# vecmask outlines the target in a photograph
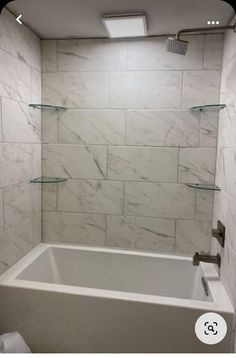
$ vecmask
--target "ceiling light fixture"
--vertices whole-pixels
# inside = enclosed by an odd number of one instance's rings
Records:
[[[103,22],[106,29],[110,38],[134,37],[140,37],[147,36],[147,26],[146,15],[142,13],[133,13],[131,14],[109,15],[105,15],[103,18]]]

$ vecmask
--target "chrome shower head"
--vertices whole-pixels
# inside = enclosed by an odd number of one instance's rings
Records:
[[[180,40],[179,38],[175,37],[176,38],[170,37],[167,40],[167,51],[170,52],[177,54],[184,55],[186,55],[187,50],[189,41]]]

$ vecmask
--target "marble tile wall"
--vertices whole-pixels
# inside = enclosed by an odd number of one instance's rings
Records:
[[[197,250],[210,251],[213,198],[212,193],[200,191],[187,187],[184,183],[214,183],[218,121],[218,113],[190,112],[189,107],[196,105],[215,103],[219,101],[223,35],[191,36],[188,55],[180,56],[166,52],[165,38],[127,40],[47,40],[42,42],[42,95],[44,103],[69,107],[66,111],[44,113],[42,120],[43,162],[43,176],[62,176],[68,179],[66,183],[43,185],[43,237],[45,242],[70,242],[192,254]]]
[[[28,252],[41,241],[41,188],[29,183],[30,179],[41,176],[41,115],[40,111],[31,110],[27,104],[34,102],[41,102],[41,40],[23,25],[19,25],[11,13],[4,9],[0,19],[0,146],[0,273],[4,271]]]
[[[219,252],[222,257],[221,278],[231,298],[236,311],[236,220],[236,85],[236,37],[234,31],[227,31],[225,36],[221,86],[221,102],[226,104],[226,108],[220,112],[218,139],[217,156],[217,164],[216,183],[223,189],[215,195],[214,206],[213,225],[216,226],[217,220],[221,220],[226,227],[226,246],[223,250],[215,241],[212,246],[212,253]],[[236,20],[236,16],[233,22],[234,24]]]

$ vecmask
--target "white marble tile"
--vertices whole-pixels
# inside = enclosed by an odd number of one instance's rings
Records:
[[[236,130],[236,126],[235,115],[232,116],[232,113],[229,113],[229,110],[230,109],[226,108],[220,112],[219,126],[218,133],[218,147],[223,147],[230,148],[235,147]]]
[[[200,146],[203,147],[211,147],[216,148],[217,144],[217,138],[218,126],[219,116],[218,112],[202,112],[201,117],[200,139]]]
[[[41,210],[41,189],[39,185],[33,185],[28,183],[26,184],[22,184],[11,186],[4,188],[4,210],[5,228],[8,228],[31,217],[37,213]]]
[[[31,145],[32,149],[32,153],[31,168],[31,179],[40,177],[41,175],[42,177],[42,149],[41,144],[33,144]]]
[[[236,95],[236,89],[235,85],[236,77],[235,65],[236,59],[236,41],[234,32],[232,30],[226,31],[224,47],[223,64],[222,72],[221,91],[221,102],[226,104],[228,112],[231,118],[235,118],[236,112],[236,105],[235,101]]]
[[[3,191],[4,190],[0,189],[0,231],[1,233],[4,229],[4,224],[3,209]]]
[[[210,34],[205,36],[204,60],[205,61],[203,65],[205,69],[221,69],[222,63],[223,54],[224,40],[224,35],[222,34]]]
[[[121,40],[99,39],[97,40],[75,39],[58,40],[58,71],[70,71],[68,72],[77,71],[110,71],[125,70],[127,67],[127,42]]]
[[[41,82],[41,72],[38,71],[34,69],[32,69],[31,77],[32,75],[31,82],[31,103],[37,103],[35,104],[41,103],[42,99]],[[39,111],[40,113],[42,112],[40,111]]]
[[[110,73],[109,94],[109,108],[159,108],[164,109],[173,108],[181,108],[181,102],[182,78],[182,72],[178,71],[130,71],[126,72],[116,72]]]
[[[224,155],[224,148],[220,147],[217,147],[217,152],[216,169],[215,180],[215,184],[221,188],[221,190],[225,190],[226,185],[225,180],[225,170]]]
[[[5,8],[2,12],[1,16],[0,29],[0,48],[13,55],[22,62],[26,63],[39,70],[40,70],[41,66],[41,49],[40,38],[31,31],[23,23],[20,27],[16,21],[16,17],[12,14]]]
[[[184,183],[214,183],[215,179],[215,172],[216,150],[213,148],[181,148],[179,158],[179,182]]]
[[[166,38],[161,38],[133,39],[128,42],[128,70],[141,70],[139,71],[147,70],[187,70],[202,69],[202,62],[204,46],[204,36],[182,37],[189,42],[188,50],[186,56],[179,56],[172,53],[166,51]]]
[[[84,244],[105,245],[105,216],[103,215],[84,214],[74,213],[50,212],[43,212],[43,234],[44,242],[69,242],[75,244]]]
[[[188,220],[177,220],[176,227],[176,244],[175,251],[181,253],[193,255],[197,251],[203,251],[207,253],[211,252],[210,251],[211,237],[211,222],[195,220],[196,221]]]
[[[196,193],[196,214],[195,218],[199,220],[207,220],[211,221],[212,219],[213,212],[213,208],[214,192],[210,191],[201,190],[197,190]]]
[[[39,213],[33,216],[32,219],[32,243],[33,247],[37,246],[42,240],[42,215],[40,211]]]
[[[4,187],[10,185],[19,183],[31,179],[32,171],[32,148],[30,144],[21,144],[11,143],[9,144],[0,144],[0,187]]]
[[[31,109],[26,105],[7,98],[2,98],[2,116],[3,138],[4,142],[40,143],[41,135],[41,126],[40,111]]]
[[[42,81],[43,95],[43,103],[47,104],[63,106],[75,108],[105,108],[107,104],[108,74],[104,72],[60,72],[56,73],[43,73],[42,75],[43,83]]]
[[[226,241],[226,246],[224,250],[222,250],[221,254],[222,258],[221,271],[221,279],[233,304],[235,308],[236,306],[236,294],[235,296],[236,288],[236,253],[228,246]]]
[[[183,110],[129,110],[127,114],[127,144],[134,145],[157,146],[179,146],[184,147],[199,146],[200,115],[200,113]]]
[[[223,217],[222,223],[226,226],[226,239],[228,243],[228,244],[233,250],[236,254],[236,241],[235,237],[236,219],[236,200],[230,196],[228,194],[226,197],[227,203],[227,207],[224,214],[222,215]],[[220,202],[221,203],[222,199]]]
[[[107,161],[107,147],[103,146],[58,145],[54,144],[53,145],[45,144],[43,147],[43,176],[48,177],[62,177],[76,179],[106,179]]]
[[[51,111],[43,111],[42,114],[42,143],[51,143],[49,144],[57,143],[57,133],[58,126],[57,128],[58,120],[58,115],[57,111],[53,111],[49,110]]]
[[[232,198],[236,199],[236,150],[234,147],[233,149],[229,148],[230,149],[224,149],[223,153],[224,161],[224,175],[225,189],[226,193],[230,195]]]
[[[50,211],[57,210],[57,195],[58,185],[60,185],[61,184],[47,183],[49,184],[44,184],[42,190],[42,205],[44,212],[45,210]]]
[[[107,109],[87,110],[79,110],[75,109],[59,113],[58,130],[58,143],[93,144],[106,144],[121,145],[125,144],[125,128],[126,122],[124,110],[111,110]]]
[[[109,246],[113,246],[125,248],[146,250],[163,251],[169,252],[174,250],[175,232],[175,221],[171,220],[154,218],[122,216],[113,216],[109,215],[107,218],[107,235],[106,244]]]
[[[203,71],[188,71],[184,72],[183,87],[183,95],[182,104],[183,108],[188,108],[193,106],[209,104],[214,104],[219,102],[220,77],[220,71],[214,70],[205,70]]]
[[[27,220],[23,222],[0,234],[0,272],[4,272],[8,268],[19,260],[32,249],[32,224],[31,220]]]
[[[125,185],[125,214],[128,215],[145,216],[165,218],[193,219],[195,212],[195,191],[185,185],[177,184],[164,184],[156,183],[134,182],[127,182]]]
[[[58,187],[58,211],[75,212],[95,213],[102,214],[121,214],[123,207],[123,183],[121,182],[112,181],[84,180],[69,180],[63,184]]]
[[[2,136],[3,138],[2,131],[2,99],[0,96],[0,143],[1,143],[3,139]]]
[[[31,68],[23,62],[10,55],[4,51],[0,50],[0,64],[1,62],[0,71],[0,95],[20,101],[26,103],[30,103],[31,99]]]
[[[57,41],[55,40],[43,40],[41,41],[42,51],[42,56],[41,60],[42,66],[42,72],[57,72]]]
[[[137,147],[123,146],[117,146],[115,147],[108,147],[108,178],[115,180],[127,180],[148,181],[171,182],[177,182],[178,153],[178,149],[176,148]]]

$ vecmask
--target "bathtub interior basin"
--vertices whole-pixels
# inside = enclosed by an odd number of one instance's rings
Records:
[[[71,245],[45,244],[41,243],[0,277],[0,332],[19,331],[35,353],[181,353],[224,353],[233,351],[232,335],[234,324],[234,313],[233,308],[214,265],[204,263],[194,268],[191,258],[173,255]],[[205,345],[195,335],[195,322],[205,312],[217,312],[224,318],[229,329],[224,340],[215,346]]]
[[[204,274],[201,266],[195,267],[191,264],[191,259],[178,257],[169,259],[163,255],[148,255],[144,256],[133,253],[123,252],[118,253],[111,251],[74,250],[69,248],[49,247],[16,277],[17,280],[23,280],[90,288],[116,291],[137,293],[142,294],[208,301],[212,301],[212,296],[210,292],[207,296],[201,280]]]

